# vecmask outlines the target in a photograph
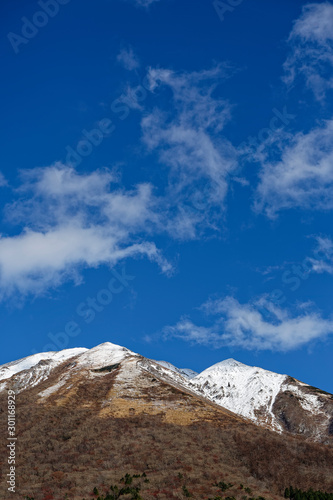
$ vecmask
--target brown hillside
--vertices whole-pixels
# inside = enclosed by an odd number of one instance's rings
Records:
[[[75,369],[64,385],[58,383],[64,376],[68,377],[69,363],[65,363],[54,370],[49,378],[35,387],[22,391],[18,396],[18,445],[17,480],[18,499],[30,494],[38,500],[73,498],[77,499],[88,498],[94,486],[106,489],[126,473],[146,473],[151,481],[145,485],[144,499],[156,499],[184,498],[182,487],[185,483],[195,499],[205,499],[218,493],[214,483],[223,480],[249,486],[255,494],[269,497],[281,495],[285,487],[292,484],[304,489],[311,487],[333,491],[333,448],[303,441],[299,438],[279,434],[260,428],[217,406],[155,378],[140,368],[137,358],[132,357],[109,369]],[[5,390],[1,394],[1,412],[5,411],[7,403]],[[14,497],[3,487],[0,498],[9,499]],[[6,448],[1,446],[1,464],[6,462]],[[1,435],[6,435],[5,420],[1,418]],[[5,483],[6,463],[2,470],[2,488]],[[10,380],[13,385],[19,375]],[[54,384],[62,385],[55,391]]]

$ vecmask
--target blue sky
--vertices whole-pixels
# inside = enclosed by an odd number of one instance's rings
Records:
[[[82,346],[91,347],[106,341],[121,344],[148,357],[164,360],[199,371],[227,357],[289,375],[332,392],[333,319],[332,310],[333,248],[332,220],[333,198],[333,3],[327,2],[236,0],[215,1],[135,0],[98,0],[93,3],[83,0],[15,1],[1,3],[2,105],[2,160],[0,168],[0,315],[2,338],[0,364],[41,351]]]

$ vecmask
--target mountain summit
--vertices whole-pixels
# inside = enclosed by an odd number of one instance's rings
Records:
[[[108,342],[90,349],[81,348],[38,354],[0,366],[0,412],[6,416],[9,390],[15,392],[18,442],[17,469],[20,473],[20,499],[26,496],[41,500],[56,498],[91,499],[93,486],[97,486],[104,491],[126,474],[146,474],[151,482],[147,483],[144,500],[170,500],[184,497],[186,484],[196,500],[217,496],[216,486],[224,479],[233,484],[246,484],[262,498],[269,487],[271,500],[280,500],[286,487],[291,484],[329,490],[333,488],[332,467],[333,458],[332,439],[332,396],[288,377],[230,360],[218,363],[198,374],[188,369],[178,369],[170,363],[150,360],[123,347]],[[1,418],[0,432],[4,437],[7,432],[7,418]],[[5,486],[0,485],[0,498],[10,499]],[[6,463],[6,445],[0,448],[0,461]]]
[[[63,367],[61,376],[54,385],[41,392],[41,396],[63,390],[71,383],[72,378],[86,374],[108,373],[122,364],[122,380],[135,370],[149,372],[159,379],[204,398],[259,425],[275,431],[299,434],[311,440],[327,443],[332,441],[333,433],[333,396],[325,392],[296,380],[289,376],[279,374],[257,367],[248,366],[231,358],[212,365],[199,374],[189,369],[180,369],[168,362],[150,360],[124,347],[107,342],[90,349],[80,348],[37,354],[0,366],[0,390],[10,387],[19,392],[40,385],[47,380],[51,381],[59,366]]]

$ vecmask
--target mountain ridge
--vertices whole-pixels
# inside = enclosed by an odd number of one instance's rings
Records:
[[[121,346],[105,343],[90,350],[55,352],[28,360],[24,359],[15,367],[16,373],[0,381],[0,413],[6,414],[8,388],[16,392],[18,449],[17,468],[20,474],[19,490],[22,498],[27,495],[37,500],[71,498],[78,500],[91,497],[91,485],[105,488],[126,473],[134,474],[146,472],[152,482],[145,500],[168,500],[182,498],[180,477],[186,478],[186,483],[196,499],[205,499],[215,494],[212,485],[222,480],[236,484],[246,484],[263,498],[269,488],[271,500],[280,500],[285,488],[293,484],[305,490],[310,487],[329,490],[333,489],[333,447],[323,444],[329,439],[321,428],[321,436],[299,433],[297,417],[286,412],[286,419],[291,422],[289,430],[273,432],[270,424],[263,419],[255,422],[215,402],[213,397],[209,398],[197,381]],[[279,407],[293,408],[282,393],[278,402]],[[316,430],[321,417],[308,411]],[[6,446],[0,447],[0,463],[6,463]],[[6,435],[6,418],[0,420],[0,435]],[[247,374],[247,368],[235,366],[226,374],[239,370]],[[0,497],[7,500],[12,497],[0,487]],[[313,397],[310,386],[303,386]],[[2,365],[2,374],[9,373]],[[295,384],[293,380],[287,379],[288,384]]]
[[[231,358],[218,362],[199,373],[189,369],[178,368],[168,362],[150,360],[122,346],[110,342],[106,342],[90,349],[78,348],[36,354],[0,366],[0,390],[4,389],[7,380],[14,378],[16,390],[19,392],[44,381],[56,367],[71,360],[75,363],[75,370],[107,370],[109,366],[121,363],[126,359],[132,357],[138,362],[142,368],[176,386],[199,396],[257,424],[278,432],[289,432],[322,442],[330,442],[333,435],[333,395],[299,381],[287,375],[280,374],[258,367],[249,366]],[[63,386],[67,379],[64,375]]]

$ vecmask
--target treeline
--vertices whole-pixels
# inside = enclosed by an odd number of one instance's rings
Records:
[[[145,473],[132,475],[128,473],[119,480],[120,485],[111,485],[109,492],[102,494],[99,492],[97,487],[94,487],[92,493],[92,499],[97,500],[122,500],[124,496],[128,500],[145,500],[140,494],[142,484],[150,482]],[[333,500],[333,493],[329,493],[320,491],[315,491],[311,488],[306,491],[291,486],[285,489],[284,498],[292,500]],[[235,485],[221,481],[215,483],[213,486],[219,489],[222,494],[224,493],[223,497],[219,495],[212,498],[208,498],[208,500],[238,500],[233,496],[227,496],[227,490],[232,489]],[[184,483],[181,491],[185,497],[194,499],[194,495],[190,492]],[[250,488],[241,484],[236,488],[241,492],[251,494],[252,492]],[[261,496],[257,497],[247,496],[242,495],[242,500],[267,500]],[[27,496],[24,500],[34,500],[34,498]],[[183,475],[179,473],[178,478],[183,480]]]
[[[291,485],[290,487],[285,489],[284,497],[293,500],[333,500],[333,493],[329,493],[320,491],[314,491],[314,490],[310,488],[310,489],[306,491],[302,491],[301,489],[293,488]]]

